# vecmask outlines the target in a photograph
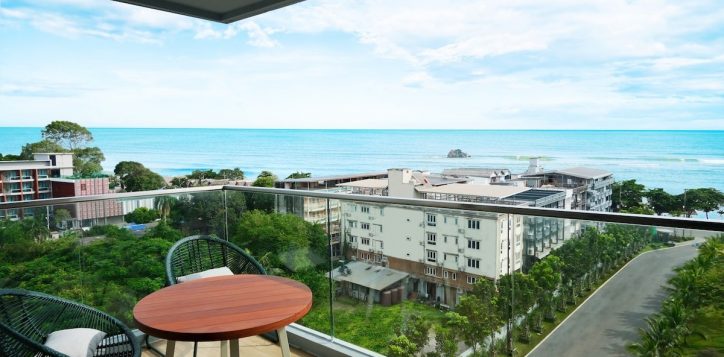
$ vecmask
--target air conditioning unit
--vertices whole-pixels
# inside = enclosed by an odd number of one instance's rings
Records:
[[[461,266],[459,269],[459,271],[464,272],[465,272],[466,268],[465,266]]]
[[[369,220],[375,220],[375,217],[371,216],[369,216]]]
[[[369,234],[368,232],[369,237],[374,237],[374,233],[370,232]]]
[[[459,233],[463,234],[465,233],[465,229],[461,228],[459,228],[458,231]]]
[[[461,253],[465,252],[464,251],[464,248],[458,248],[458,252]]]
[[[425,261],[425,259],[421,258],[420,257],[419,262],[424,263]]]

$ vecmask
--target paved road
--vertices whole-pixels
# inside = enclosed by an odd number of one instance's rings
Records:
[[[644,318],[659,310],[662,302],[667,295],[664,286],[669,278],[673,275],[672,269],[695,257],[698,251],[689,243],[674,248],[649,252],[639,256],[601,288],[566,321],[528,356],[533,357],[564,356],[627,356],[626,345],[638,339],[638,329],[645,326]]]

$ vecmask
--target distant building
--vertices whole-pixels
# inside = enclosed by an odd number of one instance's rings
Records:
[[[71,175],[73,171],[72,153],[35,153],[34,160],[0,161],[0,202],[13,202],[52,198],[51,179]],[[33,212],[31,209],[21,210],[13,209],[9,210],[0,210],[0,219],[17,219],[32,216]]]
[[[84,202],[65,205],[55,206],[54,209],[63,208],[68,209],[72,217],[67,228],[75,228],[90,227],[98,225],[115,224],[123,223],[123,218],[124,212],[122,203],[118,200],[99,200],[101,201]],[[97,178],[90,178],[68,179],[59,178],[51,180],[53,193],[53,198],[66,197],[88,196],[110,194],[109,181],[108,177],[101,177]]]
[[[276,212],[294,214],[311,223],[320,224],[331,237],[332,247],[332,257],[341,257],[340,236],[341,232],[340,223],[340,201],[321,199],[309,197],[277,195],[276,200]],[[387,172],[374,172],[370,173],[294,179],[288,179],[277,181],[274,187],[298,190],[326,190],[339,191],[338,184],[368,179],[375,179],[386,177]]]
[[[481,278],[496,280],[509,272],[509,262],[513,270],[520,270],[527,258],[525,217],[493,213],[361,203],[357,202],[342,202],[342,225],[350,259],[383,266],[409,274],[409,278],[403,286],[406,294],[421,296],[440,303],[453,306],[457,304],[459,296]],[[352,193],[382,194],[394,197],[503,204],[525,206],[563,208],[566,193],[562,190],[535,189],[501,184],[484,184],[471,178],[485,170],[460,172],[456,175],[438,175],[407,169],[389,169],[387,179],[370,179],[338,184]],[[547,231],[545,236],[541,227],[540,234],[529,237],[533,248],[537,241],[564,240],[563,230]],[[537,253],[534,247],[530,252]]]
[[[569,169],[546,171],[542,171],[530,174],[528,173],[521,175],[520,179],[524,179],[529,187],[546,188],[561,188],[569,190],[570,200],[570,204],[565,208],[577,210],[600,211],[611,211],[612,207],[612,186],[614,181],[612,173],[604,170],[582,167],[567,168]],[[531,167],[533,163],[531,159]]]

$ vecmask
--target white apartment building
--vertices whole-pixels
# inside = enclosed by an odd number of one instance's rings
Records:
[[[350,249],[345,253],[352,259],[378,264],[410,274],[405,287],[405,295],[409,297],[419,296],[451,306],[457,305],[459,296],[480,278],[497,279],[513,270],[521,270],[523,261],[523,217],[510,218],[507,214],[486,213],[445,209],[427,209],[416,207],[342,202],[342,226],[346,244]],[[433,186],[429,173],[414,171],[407,169],[389,169],[387,179],[372,179],[340,184],[339,186],[367,192],[383,192],[396,197],[456,200],[470,202],[503,202],[508,197],[530,190],[522,187],[474,184],[463,184],[438,181],[439,186]],[[439,199],[433,195],[442,195]]]
[[[342,202],[342,224],[350,258],[381,265],[411,274],[404,292],[409,296],[420,296],[452,306],[456,305],[459,296],[480,278],[497,279],[509,271],[508,263],[509,257],[513,257],[516,270],[522,268],[522,217],[517,217],[514,222],[505,214],[494,214],[463,211],[400,206]]]

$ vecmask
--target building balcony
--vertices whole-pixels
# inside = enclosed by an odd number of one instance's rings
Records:
[[[423,296],[454,308],[457,295],[469,293],[473,286],[465,283],[468,277],[498,279],[516,269],[499,263],[508,250],[501,240],[495,249],[470,249],[444,245],[439,234],[436,246],[427,246],[411,237],[424,237],[426,225],[386,226],[371,239],[367,230],[355,229],[357,239],[369,239],[370,246],[347,242],[337,247],[344,262],[335,262],[328,235],[322,226],[315,226],[294,215],[276,216],[273,206],[263,206],[274,200],[248,198],[256,196],[285,196],[290,190],[235,186],[212,186],[99,196],[62,198],[39,201],[0,203],[0,219],[33,219],[21,224],[34,227],[33,232],[18,237],[34,248],[12,263],[0,256],[0,270],[11,275],[0,279],[0,288],[22,287],[55,295],[84,296],[84,303],[98,308],[120,319],[133,329],[132,309],[138,300],[165,285],[164,257],[172,244],[183,237],[200,234],[215,236],[240,246],[262,263],[269,273],[297,279],[313,288],[314,303],[310,312],[289,328],[290,341],[298,356],[356,355],[377,356],[388,354],[388,341],[395,336],[397,326],[378,322],[385,316],[399,316],[412,311],[424,311],[434,325],[444,322],[444,313],[418,301]],[[554,237],[540,242],[529,238],[534,231],[524,231],[510,246],[521,271],[527,271],[536,260],[568,242],[574,242],[581,229],[629,229],[638,238],[633,244],[645,244],[659,227],[685,228],[698,237],[724,230],[724,222],[652,216],[621,215],[612,213],[531,209],[524,207],[504,207],[492,205],[439,201],[410,200],[388,197],[353,197],[343,193],[324,193],[325,197],[357,204],[395,205],[396,210],[386,210],[385,222],[395,222],[394,212],[403,208],[420,215],[433,208],[450,217],[465,217],[491,212],[522,216],[521,222],[542,223],[546,226],[568,227],[565,242]],[[384,253],[390,262],[379,261],[363,273],[353,274],[354,284],[330,278],[330,264],[336,268],[353,259],[375,261],[382,251],[376,241],[384,242]],[[388,286],[403,287],[402,300],[412,300],[384,306],[367,292],[365,284],[373,287],[389,273],[403,276]],[[163,202],[169,204],[169,213],[155,221],[130,225],[121,210],[113,209],[120,203],[135,207],[155,207]],[[280,355],[277,345],[260,337],[242,339],[241,354],[245,356]],[[501,239],[499,224],[488,228],[482,225],[476,232],[489,239]],[[219,355],[219,343],[201,343],[200,355]],[[189,356],[191,345],[178,343],[178,355]],[[466,267],[466,258],[480,259],[480,269]],[[455,281],[442,279],[443,270],[457,274]],[[426,249],[435,250],[437,259],[428,262]],[[424,267],[434,268],[436,277],[425,276]],[[463,353],[470,348],[460,341],[457,354]],[[347,227],[347,215],[340,217],[340,227]],[[78,220],[89,212],[94,212],[93,219]],[[581,225],[566,225],[567,220],[574,220]],[[163,351],[164,340],[154,344]],[[487,254],[498,260],[491,263]],[[458,254],[458,263],[451,255]],[[294,191],[296,197],[304,192]]]

